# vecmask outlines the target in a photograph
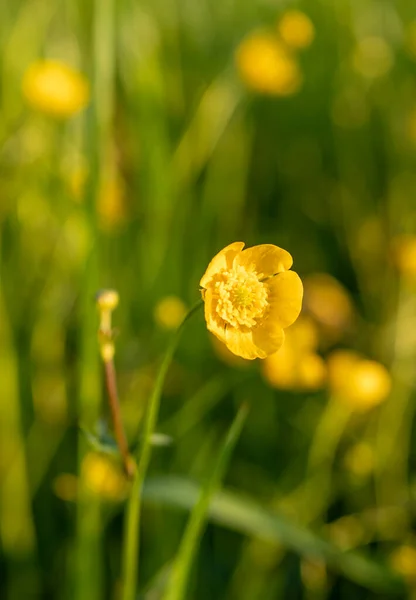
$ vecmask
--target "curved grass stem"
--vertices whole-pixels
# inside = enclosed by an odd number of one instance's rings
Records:
[[[141,503],[142,490],[145,477],[150,460],[152,447],[151,441],[156,425],[159,409],[161,396],[166,375],[185,324],[189,319],[202,305],[204,301],[200,300],[188,313],[169,343],[159,369],[149,401],[145,419],[142,442],[139,447],[137,459],[137,467],[132,484],[126,511],[122,571],[123,584],[122,595],[122,600],[135,600],[138,581],[139,551],[140,531]]]

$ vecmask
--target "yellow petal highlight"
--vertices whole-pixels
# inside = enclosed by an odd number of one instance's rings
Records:
[[[257,328],[253,330],[253,340],[255,344],[265,354],[260,358],[264,358],[278,351],[284,343],[285,335],[283,330],[278,322],[263,321]]]
[[[229,245],[219,252],[210,262],[205,273],[200,282],[200,286],[205,289],[214,274],[218,273],[222,269],[227,269],[231,267],[235,257],[244,247],[244,242],[236,242]]]
[[[290,269],[293,263],[292,256],[286,251],[278,247],[271,244],[264,244],[251,247],[244,250],[235,257],[235,262],[240,265],[249,268],[254,266],[256,271],[266,277],[274,275],[284,270]]]
[[[205,304],[204,308],[204,312],[208,330],[212,333],[221,341],[225,344],[225,323],[221,322],[216,315],[216,303],[213,297],[213,293],[212,289],[207,289],[204,296],[204,300]]]
[[[270,312],[267,318],[269,322],[278,322],[281,328],[285,328],[290,326],[296,320],[300,313],[302,304],[303,292],[303,286],[300,278],[294,271],[288,271],[279,274],[266,282],[269,289]]]
[[[257,358],[265,358],[268,353],[264,351],[255,344],[253,340],[253,334],[252,330],[243,331],[236,328],[230,328],[232,327],[226,329],[226,339],[225,337],[226,344],[229,350],[238,356],[250,360]]]

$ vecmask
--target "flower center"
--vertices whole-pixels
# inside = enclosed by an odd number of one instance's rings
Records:
[[[268,305],[268,300],[267,287],[258,279],[262,276],[253,271],[247,271],[245,267],[241,266],[237,266],[228,271],[224,270],[218,274],[218,278],[214,285],[214,289],[217,300],[216,311],[219,317],[229,324],[235,327],[242,326],[253,327],[256,323],[256,319],[262,317]]]

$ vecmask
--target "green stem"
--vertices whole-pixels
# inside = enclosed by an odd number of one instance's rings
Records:
[[[142,489],[146,473],[150,460],[152,446],[151,439],[156,425],[159,409],[161,396],[166,375],[185,324],[189,319],[202,305],[204,301],[200,300],[188,313],[172,338],[167,348],[159,369],[147,409],[142,443],[139,448],[138,463],[129,498],[126,512],[122,571],[123,581],[122,600],[135,600],[138,580],[140,525]]]
[[[212,500],[220,485],[232,453],[239,437],[248,413],[248,406],[243,404],[238,411],[222,444],[211,474],[205,485],[201,490],[199,498],[191,514],[183,536],[173,565],[170,582],[163,598],[165,600],[183,600],[186,594],[191,571],[204,529]]]

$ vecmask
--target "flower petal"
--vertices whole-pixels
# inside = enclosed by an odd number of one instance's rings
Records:
[[[289,270],[293,262],[292,256],[288,252],[281,248],[272,244],[263,244],[248,248],[236,256],[235,261],[238,265],[241,265],[247,268],[253,265],[256,272],[261,274],[266,277],[274,275],[284,270]]]
[[[299,276],[294,271],[286,271],[276,275],[276,276],[265,282],[269,290],[269,299],[270,309],[268,314],[262,324],[265,328],[271,323],[277,323],[281,328],[285,328],[289,326],[295,321],[299,314],[302,306],[303,288],[302,282]]]
[[[257,348],[261,350],[262,354],[261,359],[277,352],[283,345],[285,338],[284,332],[279,322],[268,319],[266,319],[253,329],[253,341]]]
[[[215,302],[213,298],[213,294],[212,289],[207,289],[204,294],[204,304],[205,302],[204,310],[205,318],[208,330],[212,333],[220,340],[225,344],[225,324],[223,321],[221,324],[221,319],[217,315],[215,309]]]
[[[200,281],[200,285],[202,288],[206,288],[213,276],[221,270],[230,268],[236,255],[244,248],[244,242],[234,242],[223,249],[212,259],[207,268],[205,273]]]
[[[236,355],[248,360],[252,360],[256,358],[265,358],[267,354],[253,342],[253,329],[242,330],[242,329],[229,326],[226,328],[225,337],[225,342],[228,349]]]

